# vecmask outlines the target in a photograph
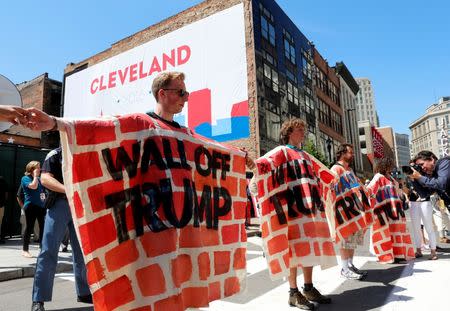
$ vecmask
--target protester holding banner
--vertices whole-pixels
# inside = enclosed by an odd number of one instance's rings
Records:
[[[341,144],[338,148],[336,154],[337,161],[331,169],[338,177],[339,181],[334,185],[336,198],[334,208],[328,218],[330,220],[332,236],[340,247],[341,263],[342,267],[341,274],[344,278],[352,280],[359,280],[368,274],[366,271],[362,271],[356,268],[353,263],[354,252],[357,247],[363,245],[364,235],[365,229],[371,224],[371,206],[365,188],[355,174],[350,166],[354,158],[353,146],[350,144]]]
[[[394,167],[394,162],[392,158],[381,158],[376,166],[376,174],[368,186],[369,191],[375,196],[375,201],[371,240],[373,249],[380,263],[399,263],[414,258],[414,251],[410,235],[407,228],[406,219],[399,193],[398,182],[390,175]]]
[[[281,129],[281,140],[283,145],[270,151],[256,161],[257,167],[253,181],[257,186],[257,196],[262,215],[261,222],[263,246],[272,279],[278,279],[288,275],[290,290],[288,304],[306,310],[314,310],[314,302],[324,304],[331,303],[331,299],[322,295],[312,284],[313,266],[321,265],[322,269],[336,265],[334,248],[330,235],[325,213],[325,200],[330,194],[331,183],[335,179],[335,175],[316,159],[301,149],[305,136],[306,123],[300,119],[290,119],[283,123]],[[297,281],[297,270],[300,266],[303,272],[304,286],[301,294],[298,288]]]
[[[38,110],[32,108],[29,125],[32,129],[61,131],[65,188],[87,266],[88,282],[92,291],[95,310],[136,309],[167,310],[206,307],[209,302],[236,294],[245,289],[246,267],[246,249],[245,212],[246,198],[245,152],[205,138],[174,121],[173,116],[181,111],[188,98],[183,72],[163,72],[153,79],[152,92],[157,102],[154,112],[74,121],[49,116]]]
[[[80,246],[75,231],[64,187],[62,169],[62,160],[61,147],[49,152],[44,162],[42,169],[42,183],[50,191],[46,203],[47,211],[43,235],[41,235],[42,247],[37,260],[33,286],[32,303],[31,311],[44,311],[44,302],[52,300],[53,285],[58,259],[59,246],[60,246],[66,231],[68,229],[70,235],[70,239],[73,255],[73,268],[75,279],[76,290],[79,302],[92,303],[92,297],[87,283],[86,268]]]

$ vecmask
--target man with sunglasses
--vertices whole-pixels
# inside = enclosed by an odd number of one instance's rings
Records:
[[[450,157],[445,157],[438,160],[436,156],[430,151],[423,150],[425,151],[420,151],[414,159],[414,163],[422,168],[424,175],[413,169],[413,173],[407,176],[416,181],[416,188],[419,186],[424,193],[430,195],[437,192],[444,201],[448,209],[450,205]]]
[[[168,124],[177,128],[181,128],[179,124],[172,119],[174,115],[181,112],[190,93],[186,91],[186,87],[184,82],[185,76],[182,72],[163,72],[154,78],[152,85],[152,91],[157,103],[154,112],[147,113],[152,117],[156,118]]]

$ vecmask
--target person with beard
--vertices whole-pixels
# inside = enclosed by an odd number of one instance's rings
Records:
[[[341,272],[341,276],[350,280],[360,280],[367,275],[367,271],[361,271],[354,266],[353,261],[355,250],[358,246],[363,245],[364,237],[364,230],[362,229],[354,233],[343,240],[339,244],[341,259],[341,263],[342,267]],[[350,184],[352,188],[356,188],[354,181],[357,181],[360,186],[362,186],[352,169],[350,165],[354,158],[353,145],[344,143],[339,146],[336,153],[337,162],[332,166],[331,170],[340,178],[337,186],[341,189],[349,188]]]

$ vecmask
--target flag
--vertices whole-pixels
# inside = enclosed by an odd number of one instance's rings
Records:
[[[372,140],[374,155],[375,158],[383,158],[384,156],[384,152],[383,139],[381,135],[376,129],[373,125],[371,128],[372,136]]]

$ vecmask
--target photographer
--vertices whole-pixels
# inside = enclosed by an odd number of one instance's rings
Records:
[[[450,202],[450,157],[446,157],[438,160],[436,156],[430,151],[420,151],[414,159],[414,163],[416,167],[408,177],[412,179],[416,182],[416,190],[420,186],[420,191],[427,195],[431,195],[436,191],[444,201],[448,209]]]
[[[423,187],[415,180],[409,180],[407,184],[409,195],[410,216],[411,216],[413,238],[416,249],[415,257],[419,258],[423,256],[421,251],[422,241],[422,236],[421,223],[423,223],[428,236],[431,253],[429,259],[434,260],[438,259],[436,252],[436,237],[433,228],[433,208],[431,203],[429,191]],[[416,164],[416,158],[410,161],[411,168],[417,168],[416,172],[422,168]],[[408,176],[412,178],[412,175]]]

